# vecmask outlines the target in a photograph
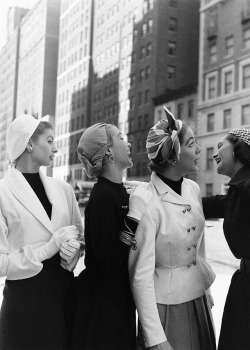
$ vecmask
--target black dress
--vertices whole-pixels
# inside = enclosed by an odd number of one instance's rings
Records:
[[[250,227],[249,223],[250,219],[250,168],[243,167],[235,174],[229,183],[230,188],[227,195],[223,196],[214,196],[203,198],[203,205],[205,218],[212,218],[224,217],[224,222],[223,226],[225,237],[230,249],[236,258],[250,260]],[[250,273],[238,270],[233,275],[226,301],[223,315],[218,350],[250,350]]]
[[[0,315],[0,350],[65,350],[69,349],[69,338],[67,332],[64,311],[65,298],[73,279],[73,273],[63,269],[60,265],[60,255],[57,254],[53,257],[43,261],[43,268],[36,276],[21,280],[6,280],[3,295],[3,300]],[[52,206],[47,197],[38,173],[34,174],[23,174],[37,195],[48,215],[51,219]]]
[[[86,269],[82,271],[78,277],[78,298],[74,325],[73,330],[72,349],[86,350],[135,350],[136,334],[135,308],[130,287],[128,271],[128,256],[130,247],[119,240],[119,234],[128,210],[128,195],[123,185],[114,183],[106,179],[101,177],[95,185],[91,193],[89,201],[85,211],[85,234],[86,250],[85,261]]]

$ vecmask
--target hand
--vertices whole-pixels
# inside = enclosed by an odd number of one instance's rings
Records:
[[[74,224],[69,226],[66,226],[62,228],[55,232],[54,233],[51,239],[56,246],[60,249],[63,242],[66,242],[72,239],[78,240],[77,239],[79,235],[79,232]]]
[[[71,261],[77,253],[80,247],[81,243],[74,239],[72,239],[67,242],[63,242],[60,249],[60,256],[69,263],[71,262]]]
[[[140,221],[147,208],[149,202],[151,198],[151,192],[144,188],[146,187],[142,185],[138,185],[133,191],[130,195],[129,202],[129,211],[127,215],[128,216]]]

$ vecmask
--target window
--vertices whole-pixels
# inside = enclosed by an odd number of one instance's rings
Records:
[[[242,86],[243,90],[245,88],[249,88],[250,86],[250,64],[243,66],[242,70],[243,76]]]
[[[136,78],[135,74],[131,74],[131,82],[130,80],[131,87],[134,87],[135,86]]]
[[[224,94],[228,94],[232,92],[233,84],[233,72],[231,71],[227,71],[229,72],[225,72],[224,77]]]
[[[133,110],[135,107],[135,97],[131,97],[130,100],[130,110]]]
[[[246,104],[248,105],[243,105],[241,108],[241,121],[242,125],[249,124],[250,124],[250,104]]]
[[[213,148],[207,148],[206,153],[206,169],[208,170],[212,170],[213,168],[213,155],[214,151]]]
[[[194,101],[192,100],[191,99],[188,103],[188,117],[191,118],[194,116]]]
[[[223,115],[223,127],[224,129],[231,128],[231,109],[226,109],[228,110],[224,110]]]
[[[180,103],[180,105],[179,103],[177,107],[178,111],[177,113],[178,119],[182,119],[183,115],[183,103]]]
[[[152,48],[152,44],[150,43],[148,43],[147,46],[146,53],[147,57],[151,55]]]
[[[243,48],[248,49],[246,48],[250,48],[250,28],[246,28],[248,29],[244,29],[243,32]]]
[[[234,53],[234,38],[232,34],[231,36],[230,36],[226,38],[225,39],[225,55],[228,56],[232,56]]]
[[[216,97],[216,78],[213,76],[208,79],[208,99],[211,99]]]
[[[139,93],[138,98],[138,105],[141,106],[142,104],[142,93]]]
[[[217,47],[216,43],[214,43],[210,45],[209,48],[209,63],[213,63],[217,62]]]
[[[138,130],[141,130],[142,128],[142,116],[139,116],[138,119]]]
[[[145,22],[142,26],[142,36],[146,36],[147,32],[147,25]]]
[[[145,72],[143,68],[141,71],[140,69],[139,81],[142,82],[144,78],[145,74]]]
[[[176,53],[176,44],[175,42],[171,42],[171,40],[168,44],[168,54],[171,55],[175,55]]]
[[[207,183],[206,186],[206,196],[210,196],[213,195],[213,184],[211,183]]]
[[[144,59],[146,55],[146,50],[144,46],[142,46],[140,50],[140,59]]]
[[[167,75],[168,79],[172,80],[173,79],[175,78],[176,67],[174,66],[170,66],[170,64],[167,68]]]
[[[214,113],[211,113],[207,115],[207,132],[215,131],[214,130]]]
[[[153,27],[153,20],[151,19],[149,19],[147,27],[147,33],[152,33]]]
[[[149,90],[146,90],[145,93],[145,103],[146,105],[149,101]]]
[[[173,17],[170,17],[169,20],[169,30],[174,31],[178,30],[177,29],[177,19]]]
[[[148,80],[150,77],[151,71],[151,67],[149,66],[146,67],[145,79]]]

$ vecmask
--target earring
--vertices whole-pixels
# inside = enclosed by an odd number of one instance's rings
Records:
[[[112,154],[110,154],[108,160],[109,158],[109,160],[112,164],[114,162],[114,158]]]
[[[33,148],[31,145],[27,145],[27,147],[26,148],[28,152],[32,152]]]
[[[174,167],[177,163],[177,161],[174,161],[171,163]]]

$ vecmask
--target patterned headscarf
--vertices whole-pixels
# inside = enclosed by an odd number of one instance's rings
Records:
[[[100,171],[103,167],[103,159],[107,151],[108,147],[107,124],[105,123],[97,123],[90,127],[85,130],[81,137],[79,141],[78,149],[77,150],[79,159],[83,166],[83,168],[86,172],[87,176],[91,178],[99,175]]]
[[[248,145],[250,146],[250,130],[245,128],[235,128],[228,132],[228,134],[231,134],[237,137],[243,141]]]
[[[164,106],[165,111],[167,119],[162,119],[154,126],[150,130],[147,138],[146,145],[147,150],[149,159],[153,161],[156,164],[162,164],[169,160],[170,156],[172,161],[179,161],[180,149],[180,142],[178,136],[182,128],[182,121],[174,118],[173,114]]]

